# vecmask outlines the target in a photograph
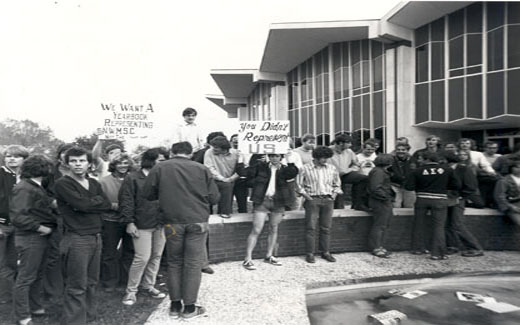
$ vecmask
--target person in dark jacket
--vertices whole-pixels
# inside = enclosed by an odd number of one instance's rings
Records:
[[[438,163],[442,158],[435,152],[427,152],[422,153],[423,160],[423,164],[413,171],[405,184],[405,189],[416,192],[415,214],[412,238],[412,254],[423,254],[426,250],[424,236],[425,231],[424,226],[424,220],[429,210],[433,223],[433,230],[431,246],[431,260],[438,260],[447,259],[446,252],[445,229],[445,225],[447,214],[447,194],[449,189],[458,190],[459,186],[457,179],[453,176],[453,171],[448,165]]]
[[[247,240],[246,256],[242,266],[249,270],[255,270],[256,268],[252,261],[252,254],[257,242],[258,237],[262,231],[266,219],[269,214],[270,230],[268,237],[268,243],[266,255],[264,261],[273,265],[280,266],[281,264],[273,255],[274,249],[276,245],[278,233],[278,225],[282,220],[285,209],[284,207],[290,205],[293,197],[290,192],[288,181],[295,178],[299,172],[293,161],[289,161],[287,166],[281,164],[282,155],[278,154],[268,154],[269,162],[259,162],[251,166],[246,169],[240,160],[237,169],[237,173],[241,176],[246,176],[253,186],[250,200],[254,202],[253,226]]]
[[[85,324],[88,318],[92,321],[96,316],[95,293],[99,278],[102,243],[101,235],[102,229],[101,213],[111,210],[111,204],[108,198],[97,181],[87,176],[89,166],[92,162],[92,155],[84,149],[79,147],[74,147],[66,151],[65,160],[71,170],[70,174],[59,179],[54,186],[59,210],[63,218],[64,233],[60,248],[62,256],[65,284],[63,322],[67,324]]]
[[[378,257],[387,258],[392,254],[384,248],[386,231],[393,216],[393,209],[392,202],[395,196],[395,193],[392,188],[389,169],[393,161],[393,157],[388,154],[381,154],[374,159],[375,168],[371,170],[368,176],[369,207],[372,209],[373,221],[372,227],[369,236],[369,247],[372,251],[372,254]]]
[[[17,256],[15,246],[15,241],[14,228],[11,222],[9,208],[9,202],[13,188],[17,181],[17,174],[24,159],[28,158],[29,152],[25,147],[18,145],[11,145],[6,148],[3,153],[4,161],[4,166],[0,166],[0,281],[3,281],[0,285],[0,303],[5,303],[11,300],[12,294],[12,289],[15,279],[17,264]]]
[[[122,301],[124,305],[133,305],[136,301],[136,295],[139,285],[153,297],[161,299],[167,296],[155,288],[156,277],[159,270],[161,257],[163,252],[166,240],[164,236],[163,220],[158,201],[148,201],[142,197],[142,191],[147,176],[154,165],[169,158],[161,155],[157,147],[146,151],[142,156],[141,169],[130,173],[126,176],[119,192],[119,202],[121,215],[126,224],[126,232],[132,237],[135,254],[128,275],[128,282],[125,295]]]
[[[10,202],[10,214],[15,230],[15,243],[19,258],[18,273],[16,279],[13,296],[14,308],[14,313],[18,323],[23,325],[31,323],[31,315],[41,315],[45,314],[41,299],[42,283],[42,275],[44,263],[44,257],[51,237],[54,236],[57,225],[56,214],[54,210],[57,206],[55,200],[47,194],[46,190],[42,186],[42,179],[48,175],[52,167],[52,162],[42,155],[37,155],[27,158],[22,164],[20,173],[21,181],[13,189],[13,193]]]
[[[174,156],[169,160],[154,166],[147,177],[143,190],[143,196],[149,200],[158,200],[164,215],[168,265],[168,288],[171,301],[170,310],[170,317],[177,318],[181,316],[185,319],[191,319],[205,314],[205,308],[195,305],[197,299],[201,281],[201,270],[204,258],[204,246],[209,227],[208,223],[209,215],[209,205],[218,203],[220,196],[219,192],[211,173],[207,167],[191,160],[192,148],[190,142],[173,143],[171,150]]]
[[[404,187],[406,178],[415,167],[413,160],[409,154],[410,145],[404,143],[396,144],[396,147],[393,158],[392,165],[389,170],[391,175],[392,188],[396,194],[393,205],[394,208],[413,208],[415,201],[415,193],[412,191],[407,191]]]
[[[448,254],[452,254],[461,251],[461,255],[467,257],[484,256],[482,247],[478,241],[465,226],[463,221],[466,199],[473,196],[478,190],[478,182],[476,176],[467,166],[459,164],[459,158],[455,153],[449,152],[445,156],[449,166],[454,170],[454,175],[458,180],[461,187],[460,190],[452,190],[448,191],[448,211],[446,225],[446,232],[447,250]]]
[[[511,160],[509,164],[509,173],[498,181],[494,193],[494,197],[500,211],[505,213],[517,226],[520,226],[520,160]]]

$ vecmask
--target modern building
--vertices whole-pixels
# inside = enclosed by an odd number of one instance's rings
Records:
[[[396,137],[404,136],[409,138],[414,150],[423,147],[425,137],[430,134],[438,135],[445,141],[455,140],[460,137],[471,137],[481,144],[487,140],[498,141],[504,149],[520,142],[520,2],[435,2],[412,1],[399,4],[382,18],[373,20],[289,23],[272,23],[259,68],[252,70],[212,70],[211,75],[221,90],[223,96],[210,98],[213,102],[241,120],[289,119],[291,123],[291,135],[297,138],[308,132],[318,135],[320,143],[325,144],[338,133],[347,132],[353,134],[357,146],[371,136],[380,139],[387,152],[393,150]]]

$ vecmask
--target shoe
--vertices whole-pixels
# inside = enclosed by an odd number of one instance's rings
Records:
[[[130,306],[134,305],[136,302],[136,296],[135,292],[130,292],[126,294],[125,295],[122,300],[123,305]]]
[[[484,254],[482,250],[469,250],[461,253],[462,256],[465,257],[476,257],[483,256]]]
[[[380,258],[389,258],[391,254],[392,253],[387,252],[385,249],[381,248],[376,248],[378,249],[374,249],[372,252],[373,255]]]
[[[447,247],[446,253],[449,255],[452,255],[458,253],[459,249],[458,251],[458,248],[454,247]]]
[[[38,317],[39,316],[45,316],[46,314],[46,313],[45,309],[41,308],[33,311],[31,311],[31,315],[34,316]]]
[[[232,217],[228,214],[220,214],[220,217],[223,218],[228,219]]]
[[[316,261],[314,255],[315,254],[307,254],[306,257],[306,261],[309,263],[315,263]]]
[[[331,255],[331,254],[327,252],[328,253],[323,253],[322,252],[321,257],[329,262],[336,262],[336,258]]]
[[[207,316],[205,308],[201,306],[195,306],[195,310],[193,312],[189,313],[188,314],[185,310],[182,314],[183,319],[186,320],[190,320],[203,316]]]
[[[21,325],[34,325],[34,323],[31,318],[27,318],[16,322],[16,324]]]
[[[255,270],[257,269],[253,262],[250,260],[246,261],[245,260],[242,264],[243,267],[248,270]]]
[[[201,272],[203,273],[210,274],[214,274],[214,270],[210,267],[209,266],[202,268]]]
[[[274,256],[269,256],[271,257],[266,257],[264,260],[264,262],[271,264],[271,265],[280,266],[283,264],[277,260]]]
[[[182,303],[181,303],[179,308],[179,304],[177,304],[176,305],[174,301],[171,301],[169,315],[171,317],[174,319],[176,319],[180,318],[183,308]]]
[[[151,287],[146,291],[149,296],[156,299],[162,299],[166,297],[166,294],[157,289],[153,287]]]
[[[432,260],[447,260],[448,258],[448,256],[446,255],[433,255],[429,258]]]
[[[416,250],[411,252],[411,254],[416,255],[430,254],[429,253],[429,251],[425,249],[423,250]]]

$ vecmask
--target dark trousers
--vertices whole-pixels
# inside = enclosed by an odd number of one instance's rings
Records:
[[[491,176],[487,176],[482,175],[484,176],[478,176],[478,183],[479,187],[480,195],[483,201],[484,206],[492,208],[496,207],[496,204],[494,200],[494,190],[497,180],[495,177]]]
[[[58,218],[58,228],[54,231],[54,235],[49,239],[47,252],[44,263],[43,282],[43,287],[44,299],[45,299],[53,304],[61,304],[63,296],[63,282],[60,252],[60,245],[63,235],[63,225],[62,218]]]
[[[120,222],[104,221],[103,222],[103,233],[102,231],[103,244],[101,262],[101,284],[105,287],[110,288],[114,288],[119,285],[126,286],[128,278],[128,272],[133,259],[133,244],[131,236],[126,233],[126,224]],[[121,240],[122,240],[121,251],[118,251],[118,247]]]
[[[233,194],[236,199],[238,208],[238,213],[247,213],[247,204],[248,192],[247,182],[244,180],[240,179],[235,182],[233,189]]]
[[[356,171],[353,171],[349,173],[342,175],[341,178],[342,188],[343,192],[346,192],[346,184],[352,184],[352,208],[364,207],[368,206],[368,197],[367,193],[368,177]],[[336,209],[343,209],[345,204],[343,195],[338,195],[335,202],[334,207]]]
[[[185,305],[196,304],[201,281],[201,269],[203,262],[206,238],[209,228],[208,223],[194,223],[192,224],[171,224],[165,225],[165,233],[167,241],[168,281],[167,279],[170,300],[175,301],[183,301]]]
[[[445,226],[447,215],[447,199],[439,199],[417,198],[414,210],[415,214],[412,237],[412,250],[417,251],[422,251],[426,249],[425,243],[424,222],[428,211],[431,211],[432,227],[431,254],[435,256],[445,255],[446,251]]]
[[[448,207],[448,214],[446,224],[446,237],[447,245],[452,247],[456,247],[460,250],[482,250],[482,247],[478,241],[465,226],[463,221],[465,205],[465,201],[461,199],[457,205],[451,206]]]
[[[102,245],[102,239],[101,234],[93,235],[87,235],[81,236],[70,232],[64,234],[60,247],[62,255],[62,265],[64,269],[65,290],[63,323],[68,324],[86,324],[87,318],[94,318],[96,314],[96,299],[95,294],[97,285],[99,280],[100,264]]]
[[[386,231],[389,227],[390,221],[393,216],[393,206],[390,200],[386,201],[382,201],[371,198],[369,198],[369,206],[372,210],[373,219],[373,223],[369,235],[369,239],[368,244],[370,249],[373,250],[384,246],[385,240]]]
[[[14,227],[2,224],[0,224],[0,228],[2,232],[0,236],[0,301],[8,301],[12,295],[12,289],[14,284],[17,266],[17,255],[15,245]]]
[[[220,214],[232,214],[232,208],[233,192],[234,182],[224,182],[216,181],[217,186],[220,193],[220,200],[218,204],[218,208],[217,213]]]
[[[312,255],[315,251],[315,236],[316,226],[319,220],[319,248],[322,253],[329,252],[330,242],[330,232],[332,221],[332,217],[334,205],[334,201],[330,198],[325,198],[313,197],[313,200],[306,200],[304,204],[306,223],[306,252]]]
[[[13,300],[14,312],[16,319],[19,320],[30,318],[32,311],[42,308],[41,296],[42,286],[42,278],[44,266],[44,258],[50,238],[53,234],[42,236],[37,232],[27,235],[20,235],[15,237],[16,249],[18,253],[20,263],[18,266],[18,272],[14,288]]]

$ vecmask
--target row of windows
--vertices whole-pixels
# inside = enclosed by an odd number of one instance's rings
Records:
[[[272,88],[276,85],[272,83],[260,83],[251,94],[248,99],[248,103],[247,107],[249,107],[247,120],[269,120],[274,118],[272,113],[270,99],[271,101],[271,96]]]

